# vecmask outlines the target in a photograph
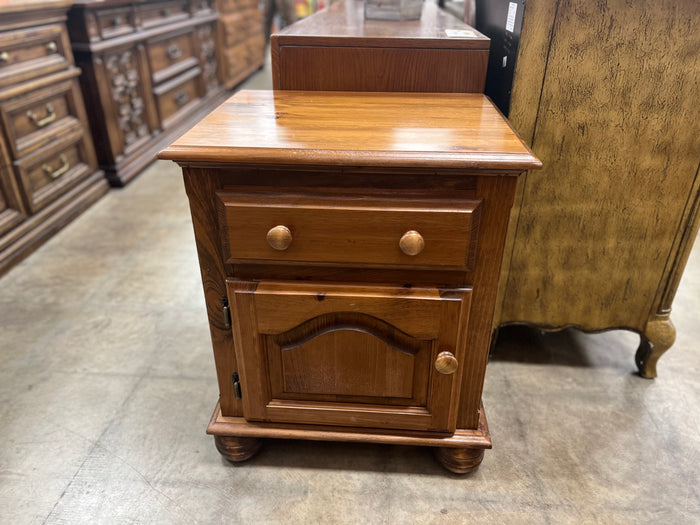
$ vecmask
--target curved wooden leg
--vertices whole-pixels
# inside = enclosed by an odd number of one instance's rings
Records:
[[[482,462],[484,455],[484,449],[458,448],[440,447],[434,449],[434,453],[437,460],[441,465],[452,472],[459,474],[467,473],[477,468]]]
[[[636,353],[635,360],[641,376],[650,379],[657,377],[656,365],[659,358],[673,345],[676,335],[676,331],[674,326],[669,317],[653,317],[647,324],[644,332],[641,336],[640,345]]]
[[[218,451],[228,460],[232,462],[241,462],[249,459],[259,451],[262,445],[262,440],[258,438],[219,436],[215,436],[215,444]]]

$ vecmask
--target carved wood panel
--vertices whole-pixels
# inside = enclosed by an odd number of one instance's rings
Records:
[[[146,119],[143,87],[136,50],[130,49],[106,56],[104,61],[113,100],[119,129],[123,135],[124,150],[127,151],[141,139],[148,136],[150,132]]]

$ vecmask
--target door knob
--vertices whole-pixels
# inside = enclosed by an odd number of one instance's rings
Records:
[[[273,249],[282,251],[287,249],[291,245],[292,239],[291,231],[285,225],[277,225],[269,230],[267,234],[267,240],[269,244]]]
[[[442,374],[448,375],[452,374],[457,370],[458,366],[458,362],[454,355],[448,351],[443,351],[438,354],[435,363],[435,367],[438,372]]]
[[[411,256],[417,255],[422,252],[425,246],[425,242],[421,234],[413,229],[403,234],[399,242],[399,247],[404,254]]]

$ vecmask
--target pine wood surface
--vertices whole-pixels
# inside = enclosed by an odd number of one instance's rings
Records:
[[[526,322],[552,328],[573,325],[592,331],[622,326],[643,332],[650,316],[673,298],[669,293],[663,305],[657,292],[672,275],[677,283],[684,262],[673,263],[675,253],[692,245],[692,211],[697,205],[697,174],[700,151],[697,135],[700,113],[698,104],[700,73],[697,58],[700,40],[696,29],[700,14],[698,2],[644,2],[633,5],[620,1],[608,2],[605,7],[584,1],[551,3],[534,1],[527,6],[510,115],[512,123],[544,161],[543,171],[529,174],[522,182],[510,233],[511,260],[506,259],[501,323]]]
[[[274,164],[301,164],[321,166],[355,166],[497,170],[501,173],[516,173],[529,168],[538,168],[540,163],[507,124],[490,101],[482,95],[460,94],[447,94],[438,100],[434,96],[417,93],[369,93],[240,91],[162,152],[159,158],[189,162],[224,162]]]

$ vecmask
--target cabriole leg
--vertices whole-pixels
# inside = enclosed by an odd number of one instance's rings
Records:
[[[669,317],[653,317],[647,324],[644,332],[641,336],[641,342],[636,354],[635,360],[641,376],[650,379],[657,377],[656,365],[659,358],[673,345],[676,335],[676,331],[674,326]]]

